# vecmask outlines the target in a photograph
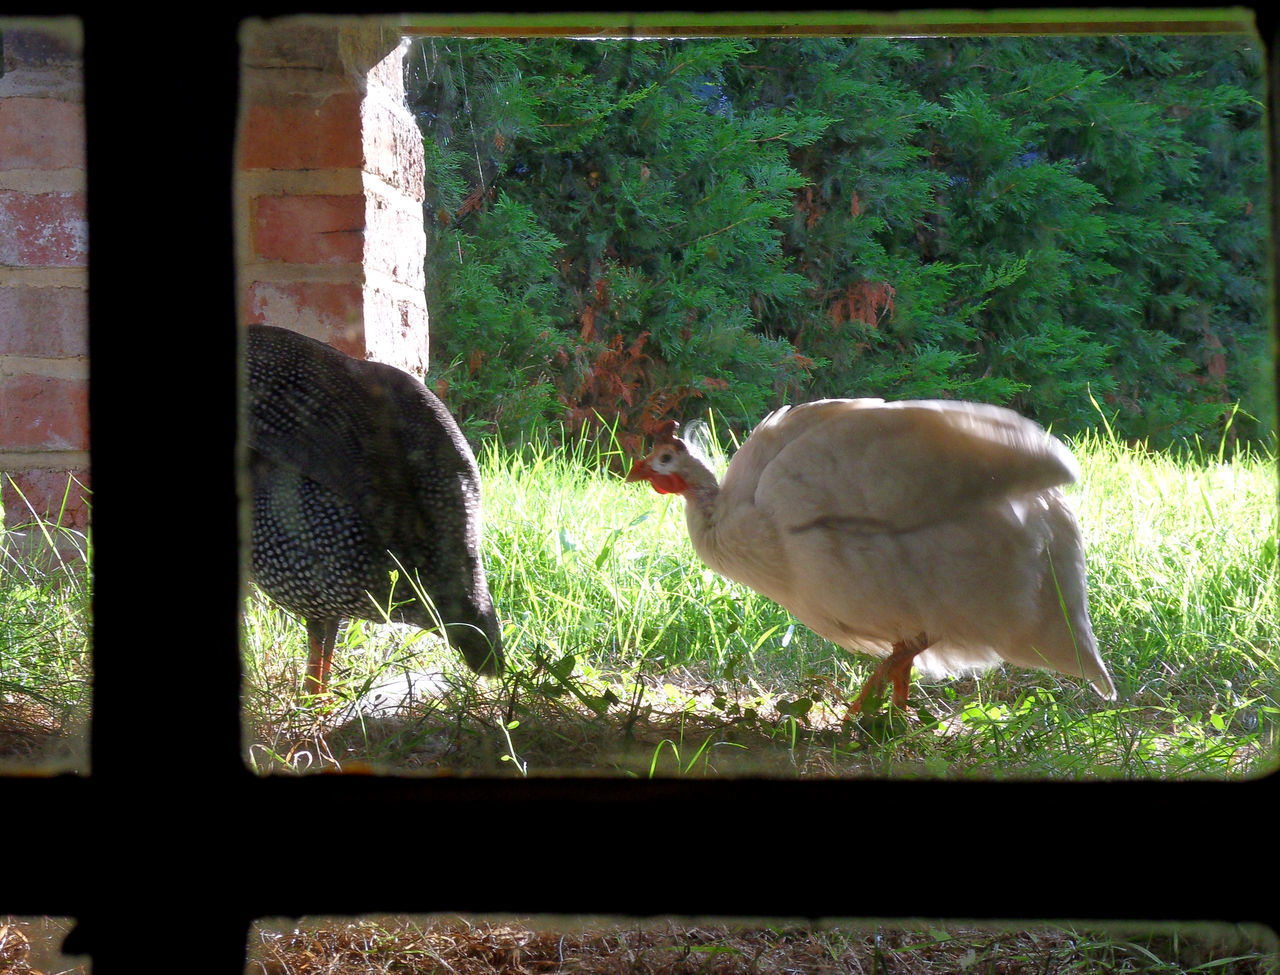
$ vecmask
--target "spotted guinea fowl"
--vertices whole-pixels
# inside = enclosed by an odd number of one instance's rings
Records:
[[[470,669],[491,676],[504,668],[500,624],[492,602],[479,549],[480,485],[476,461],[451,414],[421,382],[390,365],[354,359],[320,342],[285,329],[253,325],[247,335],[248,444],[252,502],[251,573],[260,588],[278,604],[306,620],[310,646],[304,691],[325,692],[339,626],[343,617],[381,620],[386,609],[392,619],[431,629],[443,621],[450,643],[461,651]],[[434,609],[418,600],[405,575],[416,576]],[[400,577],[392,592],[392,570]]]
[[[856,712],[891,681],[895,705],[905,706],[912,664],[931,675],[976,671],[1004,662],[1084,677],[1107,700],[1117,693],[1098,651],[1089,616],[1082,540],[1077,522],[1059,486],[1077,479],[1079,469],[1066,446],[1011,409],[948,400],[887,402],[868,398],[819,401],[780,409],[763,419],[732,459],[722,483],[667,423],[658,433],[652,453],[635,463],[626,480],[649,480],[656,491],[684,496],[689,535],[700,558],[712,569],[773,599],[818,634],[848,649],[883,657],[850,710]]]

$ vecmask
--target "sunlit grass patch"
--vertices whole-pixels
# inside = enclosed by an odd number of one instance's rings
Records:
[[[368,650],[367,624],[354,624],[335,658],[340,695],[355,701],[386,668],[424,668],[446,674],[446,688],[409,709],[420,733],[434,727],[435,744],[401,755],[356,743],[348,757],[377,753],[379,764],[489,774],[711,775],[1181,778],[1249,776],[1274,768],[1277,748],[1277,577],[1274,457],[1268,453],[1172,458],[1095,437],[1075,445],[1083,474],[1068,490],[1085,532],[1093,623],[1120,693],[1117,702],[1102,702],[1085,683],[1056,674],[1005,667],[971,678],[913,683],[909,708],[842,721],[872,662],[820,639],[770,600],[714,574],[699,562],[686,533],[682,501],[620,480],[625,458],[582,442],[509,451],[487,444],[479,452],[485,496],[484,548],[492,594],[504,621],[509,673],[500,683],[477,680],[434,638],[403,629],[381,650]],[[295,709],[292,680],[306,649],[301,624],[279,615],[280,632],[255,653],[292,669],[276,699],[278,708]],[[249,654],[250,714],[270,711],[252,704],[258,665]]]
[[[5,511],[0,534],[0,769],[50,772],[71,770],[87,771],[87,730],[90,712],[92,619],[91,534],[64,527],[59,516],[41,517],[28,507],[26,511]]]

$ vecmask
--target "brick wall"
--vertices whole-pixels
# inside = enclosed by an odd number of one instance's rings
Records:
[[[403,101],[403,44],[395,23],[373,19],[296,19],[246,22],[242,30],[242,113],[235,195],[241,319],[283,325],[321,338],[351,354],[386,361],[419,374],[426,368],[428,341],[424,288],[423,161],[420,134]],[[18,490],[44,515],[62,509],[70,475],[89,486],[88,348],[88,272],[82,42],[77,20],[10,21],[0,18],[0,423],[0,470],[6,519],[11,526],[30,519]],[[62,523],[84,528],[90,515],[86,494],[73,484]]]
[[[419,131],[404,103],[401,37],[395,23],[373,19],[291,19],[247,22],[242,30],[242,94],[235,201],[241,320],[289,327],[321,339],[353,355],[385,361],[420,375],[426,369],[428,341],[424,288],[423,155]]]
[[[82,45],[78,20],[8,21],[0,17],[0,472],[3,482],[0,495],[8,527],[24,524],[32,517],[22,496],[44,517],[56,516],[66,501],[61,523],[81,529],[88,525],[89,509],[85,492],[73,483],[68,497],[68,473],[87,488],[89,481],[88,350],[88,271]]]

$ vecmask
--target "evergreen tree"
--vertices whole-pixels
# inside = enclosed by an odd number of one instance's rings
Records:
[[[439,262],[432,295],[436,339],[452,356],[437,374],[472,416],[499,423],[507,418],[491,407],[507,388],[526,389],[511,373],[535,361],[556,390],[570,427],[622,419],[637,434],[694,398],[740,425],[759,418],[777,384],[807,368],[789,343],[762,333],[756,308],[793,304],[806,284],[782,251],[780,226],[803,179],[788,164],[787,149],[813,140],[826,120],[797,112],[733,104],[722,88],[721,69],[751,47],[744,42],[635,42],[620,48],[589,42],[435,42],[421,54],[427,77],[416,86],[418,109],[429,138],[430,262]],[[521,418],[551,415],[544,395]],[[506,436],[523,432],[528,423],[502,426]]]
[[[932,158],[949,171],[955,194],[945,203],[940,253],[961,264],[977,257],[975,272],[1026,259],[1026,271],[1000,290],[980,313],[984,370],[1026,384],[1013,404],[1069,433],[1096,423],[1086,391],[1105,402],[1120,433],[1162,445],[1198,432],[1216,437],[1234,402],[1246,393],[1242,382],[1231,389],[1210,379],[1214,365],[1202,353],[1209,321],[1226,317],[1219,298],[1225,282],[1242,277],[1228,268],[1234,260],[1259,285],[1264,279],[1261,245],[1265,221],[1250,215],[1240,196],[1260,200],[1265,194],[1255,95],[1238,84],[1205,85],[1201,65],[1231,60],[1239,67],[1235,78],[1259,90],[1258,60],[1241,38],[1030,38],[922,42],[939,95],[950,108]],[[1222,139],[1234,149],[1230,190],[1202,180],[1206,142],[1198,126],[1225,125],[1253,130],[1254,137]],[[1236,309],[1253,323],[1245,332],[1261,335],[1261,292],[1245,286]],[[1214,242],[1228,210],[1239,253],[1232,259]]]
[[[437,381],[463,417],[514,438],[555,417],[574,427],[614,421],[635,437],[659,419],[712,409],[741,431],[779,403],[834,395],[957,396],[1012,405],[1064,433],[1096,425],[1095,397],[1120,433],[1161,445],[1192,434],[1217,438],[1235,403],[1268,420],[1264,308],[1266,221],[1260,54],[1240,37],[888,39],[597,42],[423,40],[410,59],[410,82],[428,146],[429,282]],[[1234,433],[1262,434],[1236,418]]]
[[[787,249],[810,282],[803,301],[769,315],[763,326],[793,343],[801,353],[822,364],[796,397],[871,395],[901,398],[945,395],[998,402],[1009,400],[1017,385],[974,369],[977,341],[972,318],[984,295],[1005,283],[1008,274],[989,274],[980,289],[961,290],[957,267],[937,254],[935,231],[948,178],[931,161],[931,132],[943,123],[944,113],[906,82],[920,64],[920,47],[895,41],[812,40],[764,42],[755,56],[741,60],[736,78],[744,99],[794,107],[832,119],[818,140],[791,153],[793,165],[807,177],[787,226]]]

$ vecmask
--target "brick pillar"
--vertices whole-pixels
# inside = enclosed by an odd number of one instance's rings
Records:
[[[372,19],[292,19],[248,22],[242,29],[242,104],[237,159],[236,214],[241,320],[279,325],[317,337],[352,355],[386,361],[419,375],[426,370],[428,343],[424,266],[426,243],[422,217],[424,157],[418,128],[404,103],[401,35],[394,22]]]
[[[85,490],[68,480],[69,473],[86,488],[89,484],[88,345],[88,241],[81,25],[77,19],[7,22],[0,17],[0,388],[0,470],[5,522],[9,529],[31,521],[28,502],[43,519],[61,518],[62,525],[82,529],[88,525],[89,509]]]

